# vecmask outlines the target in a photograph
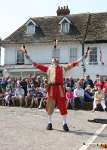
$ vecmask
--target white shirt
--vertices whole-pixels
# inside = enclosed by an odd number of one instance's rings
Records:
[[[16,88],[15,92],[15,96],[24,96],[24,89],[20,87],[21,88]]]
[[[75,88],[77,89],[74,89],[74,97],[83,97],[84,95],[84,89],[80,88],[80,89]]]

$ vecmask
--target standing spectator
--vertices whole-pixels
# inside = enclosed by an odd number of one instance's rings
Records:
[[[66,87],[66,98],[67,104],[67,108],[69,108],[69,106],[73,109],[74,106],[73,101],[73,93],[70,87]]]
[[[96,74],[96,78],[94,82],[94,86],[98,80],[99,80],[100,76],[99,74]]]
[[[79,83],[82,89],[83,87],[84,89],[84,78],[80,78],[82,79],[79,79]]]
[[[3,91],[7,90],[6,89],[6,87],[8,83],[6,78],[2,78],[1,85]]]
[[[25,95],[24,96],[28,95],[27,94],[27,83],[25,78],[23,78],[20,83],[20,84],[24,90]]]
[[[94,86],[92,79],[91,80],[90,75],[87,75],[84,81],[84,90],[87,86],[88,85],[92,86],[90,87],[93,88]]]
[[[103,77],[101,76],[98,77],[100,78],[97,78],[95,85],[98,86],[100,86],[103,90],[104,82]]]

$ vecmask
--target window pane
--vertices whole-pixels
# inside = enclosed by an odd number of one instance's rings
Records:
[[[35,26],[33,25],[28,25],[27,28],[27,34],[34,34],[35,32]]]
[[[17,52],[17,64],[24,64],[24,56],[23,51],[22,53],[19,49]]]
[[[70,60],[71,62],[77,60],[77,48],[70,48]]]
[[[62,32],[67,33],[69,32],[69,23],[62,23]]]
[[[89,59],[89,63],[92,64],[97,64],[98,63],[97,60],[97,48],[95,47],[90,48],[93,50],[90,52]]]

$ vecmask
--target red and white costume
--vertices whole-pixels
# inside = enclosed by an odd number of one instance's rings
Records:
[[[42,64],[39,64],[33,63],[33,66],[38,69],[42,71],[47,73],[48,77],[48,100],[51,99],[55,101],[55,105],[59,108],[61,115],[66,115],[67,113],[66,103],[65,90],[63,86],[64,76],[65,71],[66,71],[78,65],[80,63],[78,62],[73,62],[75,63],[68,64],[64,66],[56,65],[58,66],[53,65],[49,66],[49,67]],[[47,110],[48,112],[48,107]]]

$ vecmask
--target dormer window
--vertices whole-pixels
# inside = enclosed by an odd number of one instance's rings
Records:
[[[27,34],[34,34],[35,32],[35,26],[32,24],[31,24],[27,26]]]
[[[65,17],[59,22],[60,26],[60,32],[67,33],[69,33],[70,29],[70,26],[71,22]]]
[[[61,32],[65,33],[69,33],[70,26],[69,23],[65,22],[66,23],[62,23],[61,26]]]
[[[26,32],[27,35],[31,35],[35,34],[36,26],[35,22],[31,20],[29,20],[26,24],[27,29]]]

